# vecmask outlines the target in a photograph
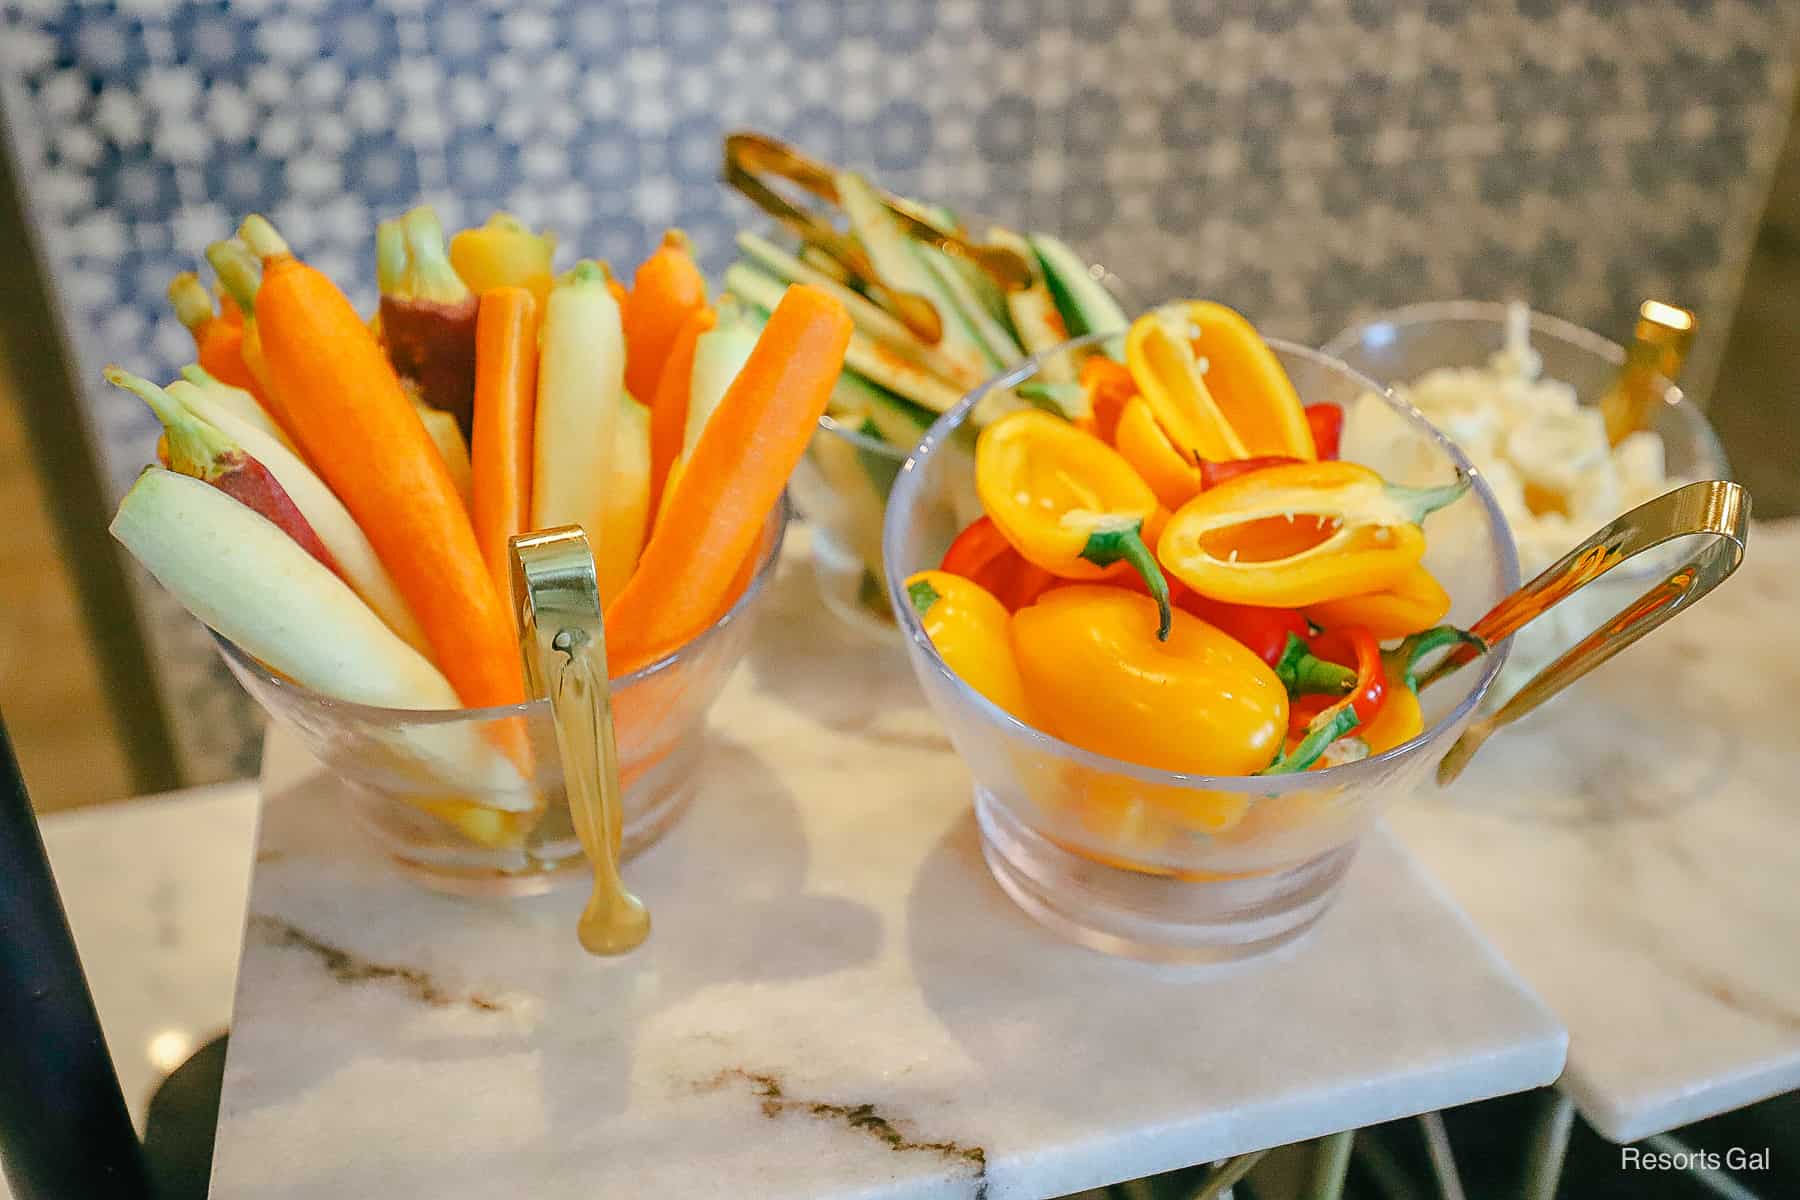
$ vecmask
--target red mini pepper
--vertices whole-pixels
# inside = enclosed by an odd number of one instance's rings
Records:
[[[1380,645],[1368,630],[1359,626],[1345,626],[1318,634],[1309,640],[1313,654],[1328,661],[1356,667],[1355,684],[1347,697],[1323,697],[1324,703],[1311,699],[1297,701],[1290,709],[1290,729],[1302,730],[1326,708],[1347,700],[1354,709],[1358,725],[1367,725],[1381,708],[1386,695],[1386,674],[1383,669]]]
[[[947,550],[939,569],[973,581],[995,596],[1009,612],[1029,604],[1056,581],[1056,577],[1023,558],[989,517],[984,515],[965,528]]]
[[[1204,597],[1185,588],[1176,602],[1179,607],[1228,634],[1254,652],[1272,667],[1280,661],[1286,651],[1290,635],[1305,639],[1310,631],[1306,619],[1296,610],[1235,604]]]
[[[1208,490],[1234,478],[1271,467],[1296,463],[1302,460],[1284,456],[1261,456],[1249,458],[1223,461],[1199,459],[1202,490]]]
[[[1303,411],[1314,440],[1319,461],[1339,459],[1342,429],[1344,420],[1343,409],[1334,404],[1320,403],[1305,406]]]

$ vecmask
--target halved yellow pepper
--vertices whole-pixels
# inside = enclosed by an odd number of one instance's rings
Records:
[[[1116,425],[1114,445],[1151,488],[1163,505],[1172,510],[1178,508],[1201,490],[1202,482],[1198,465],[1181,455],[1157,421],[1148,403],[1140,396],[1133,396],[1124,406]]]
[[[1151,599],[1116,587],[1073,586],[1054,590],[1012,616],[1014,655],[1037,726],[1072,744],[1129,762],[1176,772],[1216,775],[1249,775],[1268,765],[1282,745],[1288,717],[1287,691],[1268,664],[1228,635],[1183,612],[1176,612],[1168,639],[1150,636]],[[1228,821],[1238,815],[1219,813],[1215,818]]]
[[[1010,638],[1010,614],[990,592],[964,577],[940,570],[918,572],[906,581],[908,596],[934,646],[953,671],[984,697],[1019,720],[1029,722],[1028,709]]]
[[[1019,411],[988,425],[977,442],[976,488],[985,512],[1010,543],[1027,560],[1061,578],[1090,580],[1102,578],[1115,563],[1126,562],[1141,575],[1159,610],[1158,637],[1166,636],[1172,619],[1167,582],[1145,540],[1145,525],[1160,511],[1156,495],[1116,450],[1059,418],[1040,411]]]
[[[1199,331],[1194,352],[1206,362],[1205,383],[1223,414],[1245,446],[1248,456],[1280,455],[1310,461],[1317,459],[1316,445],[1299,396],[1274,352],[1247,319],[1230,307],[1211,301],[1191,301],[1184,306],[1185,317]]]
[[[1201,493],[1169,518],[1158,543],[1158,557],[1165,568],[1197,593],[1220,601],[1272,607],[1303,608],[1396,586],[1422,559],[1426,542],[1418,522],[1468,490],[1467,478],[1436,489],[1389,486],[1376,472],[1357,464],[1333,461],[1277,465],[1242,475]]]
[[[1363,626],[1381,641],[1401,637],[1428,629],[1442,621],[1451,608],[1451,597],[1422,564],[1416,564],[1385,590],[1352,596],[1309,606],[1305,615],[1317,625],[1328,629],[1343,626]]]
[[[1273,352],[1244,317],[1227,307],[1210,301],[1193,301],[1162,307],[1138,318],[1127,333],[1126,358],[1135,382],[1172,442],[1185,454],[1219,462],[1251,457],[1280,456],[1310,461],[1317,458],[1316,446],[1298,395]]]

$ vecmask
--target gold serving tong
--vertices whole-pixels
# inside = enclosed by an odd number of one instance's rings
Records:
[[[1648,428],[1650,415],[1667,386],[1677,382],[1696,329],[1696,316],[1689,310],[1653,299],[1643,302],[1625,362],[1613,386],[1600,403],[1610,444],[1616,445],[1632,432]]]
[[[1470,725],[1437,766],[1440,785],[1455,780],[1489,736],[1533,711],[1544,702],[1702,598],[1732,574],[1741,563],[1749,535],[1751,494],[1735,482],[1712,480],[1685,485],[1637,507],[1606,525],[1517,591],[1500,602],[1469,630],[1487,646],[1492,646],[1621,563],[1676,538],[1703,535],[1709,540],[1684,564],[1532,678],[1492,714]],[[1421,689],[1476,658],[1481,650],[1460,644],[1420,678]]]
[[[883,282],[867,254],[853,239],[840,232],[825,215],[798,206],[776,191],[769,180],[784,180],[831,206],[838,206],[837,169],[769,136],[741,130],[724,137],[723,178],[771,217],[804,240],[817,245],[869,291],[870,295],[924,341],[935,345],[942,337],[942,317],[928,297],[894,288]],[[978,265],[1008,290],[1030,288],[1034,277],[1030,265],[1012,250],[971,241],[960,228],[948,228],[914,203],[876,188],[876,195],[908,236]]]
[[[571,819],[594,875],[592,891],[577,928],[581,946],[594,955],[618,955],[637,947],[649,936],[650,918],[645,906],[624,888],[619,871],[622,834],[622,789],[614,727],[602,613],[593,556],[581,527],[571,525],[515,536],[510,541],[512,598],[520,621],[522,658],[528,693],[550,699]]]

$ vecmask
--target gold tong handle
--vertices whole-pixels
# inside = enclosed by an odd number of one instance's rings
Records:
[[[624,888],[619,871],[623,820],[621,783],[596,570],[587,539],[580,526],[563,526],[510,539],[512,592],[521,630],[521,653],[528,692],[550,700],[572,822],[593,872],[593,890],[577,926],[580,943],[593,955],[618,955],[637,947],[649,936],[650,917],[642,903]]]
[[[1683,565],[1532,678],[1497,711],[1469,726],[1437,766],[1440,785],[1454,781],[1490,735],[1519,719],[1697,601],[1730,576],[1741,563],[1749,535],[1750,493],[1737,483],[1714,480],[1687,484],[1635,508],[1602,528],[1477,622],[1471,631],[1490,645],[1508,636],[1563,599],[1626,560],[1676,538],[1703,534],[1709,540]],[[1477,651],[1459,646],[1421,680],[1422,688],[1468,661]]]
[[[1641,305],[1631,346],[1614,384],[1600,402],[1609,442],[1616,445],[1634,431],[1649,427],[1653,409],[1667,387],[1677,382],[1696,331],[1696,315],[1688,310],[1652,298]]]

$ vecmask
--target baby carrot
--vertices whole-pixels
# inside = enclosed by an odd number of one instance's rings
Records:
[[[713,620],[822,415],[841,368],[853,325],[840,302],[815,287],[795,284],[788,289],[694,449],[628,585],[606,613],[610,669],[616,676],[645,665],[702,632]]]
[[[182,272],[175,277],[168,290],[168,296],[177,316],[194,338],[199,364],[223,383],[249,391],[254,395],[258,390],[256,382],[245,363],[242,351],[243,323],[232,305],[225,312],[215,313],[211,296],[192,272]]]
[[[476,365],[472,453],[474,530],[488,571],[502,593],[511,586],[507,539],[529,528],[533,431],[538,359],[538,305],[530,289],[510,285],[485,292],[481,298],[476,331]]]
[[[343,293],[322,273],[297,259],[265,220],[253,216],[244,222],[243,238],[262,259],[263,276],[246,323],[254,327],[272,389],[303,449],[367,534],[426,633],[435,655],[465,706],[513,704],[524,697],[513,623],[482,561],[469,518],[448,471],[377,340]]]
[[[701,335],[713,327],[716,317],[710,308],[703,306],[689,314],[663,365],[651,406],[651,479],[649,497],[649,512],[656,512],[672,465],[683,446],[696,345]]]
[[[634,397],[655,397],[661,370],[689,315],[706,304],[706,283],[691,255],[687,237],[678,230],[669,230],[657,250],[639,267],[623,306],[622,318],[626,347],[626,388]]]

